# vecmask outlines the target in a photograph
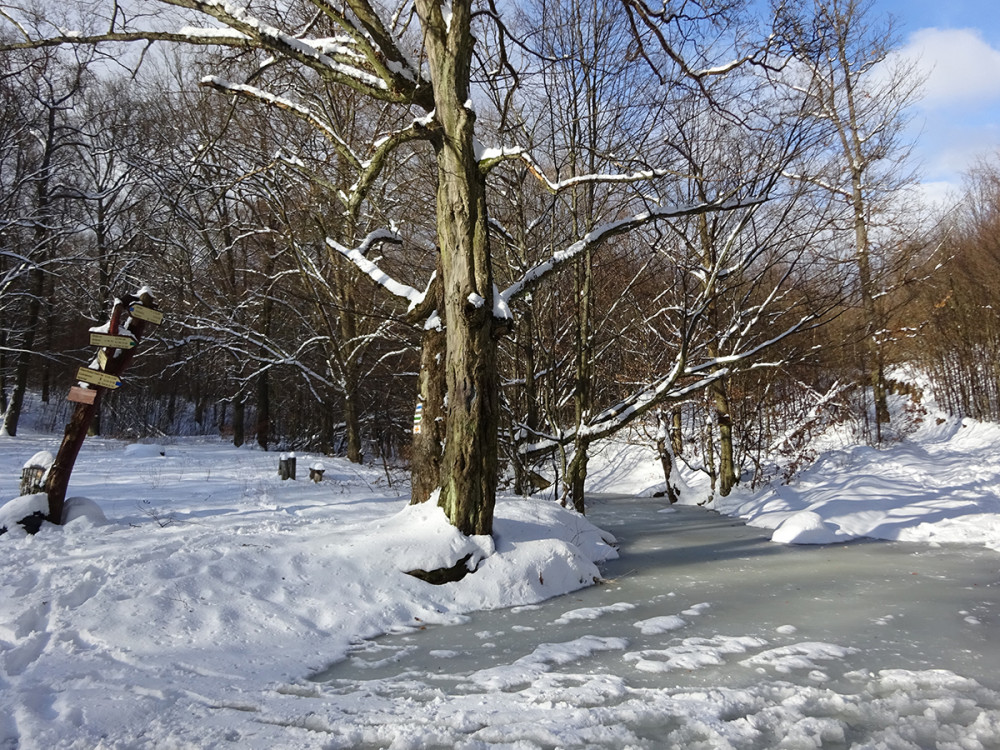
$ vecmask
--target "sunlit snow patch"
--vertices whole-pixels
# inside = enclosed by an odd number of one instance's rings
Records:
[[[847,541],[852,537],[844,533],[837,527],[823,519],[819,514],[809,511],[802,511],[793,514],[783,521],[775,530],[771,538],[773,542],[788,544],[811,544],[815,545],[836,543]]]

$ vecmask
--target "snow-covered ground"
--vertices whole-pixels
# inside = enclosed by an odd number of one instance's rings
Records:
[[[930,401],[915,421],[905,407],[912,406],[906,398],[895,397],[893,411],[909,424],[906,437],[880,449],[855,443],[846,427],[834,427],[811,444],[819,459],[798,473],[790,484],[777,483],[756,491],[739,486],[726,498],[717,497],[705,506],[721,513],[742,518],[751,526],[775,530],[771,540],[782,543],[827,544],[863,538],[934,543],[963,543],[983,545],[1000,552],[1000,425],[944,416]],[[651,446],[632,446],[624,451],[608,445],[599,453],[591,485],[596,491],[648,495],[663,488],[663,475]],[[710,496],[705,476],[682,467],[682,503],[701,504]]]
[[[790,483],[753,494],[738,492],[714,505],[719,511],[743,518],[752,526],[774,529],[773,541],[801,543],[830,543],[863,537],[914,542],[979,544],[1000,551],[1000,426],[968,419],[947,419],[931,414],[903,441],[882,451],[866,446],[837,444],[835,434],[827,437],[828,445],[820,445],[820,458]]]
[[[569,680],[547,675],[547,667],[605,652],[623,654],[636,665],[705,658],[745,660],[751,667],[778,672],[841,657],[840,646],[810,645],[780,653],[739,633],[687,644],[673,631],[689,613],[668,609],[635,627],[672,640],[663,652],[634,652],[625,641],[592,633],[566,640],[555,621],[531,657],[516,666],[531,675],[526,689],[496,670],[475,676],[477,690],[459,699],[416,688],[412,696],[379,695],[376,688],[327,689],[306,679],[369,637],[462,621],[471,610],[529,604],[589,585],[599,576],[596,562],[615,556],[611,536],[549,501],[504,499],[498,503],[495,540],[457,538],[435,507],[408,508],[405,486],[389,486],[381,467],[358,467],[326,457],[323,483],[279,480],[276,454],[187,439],[147,448],[91,438],[79,458],[69,493],[95,500],[106,520],[89,513],[63,527],[28,536],[7,518],[8,533],[0,537],[0,748],[307,747],[451,747],[461,735],[465,747],[629,746],[636,736],[612,727],[635,714],[655,737],[658,716],[676,730],[682,715],[684,746],[719,747],[716,723],[741,737],[732,716],[754,714],[777,737],[794,728],[792,747],[838,746],[837,729],[816,712],[840,712],[892,725],[892,700],[920,694],[919,710],[940,710],[942,726],[959,726],[954,747],[1000,747],[997,695],[955,675],[907,672],[856,675],[855,693],[826,693],[820,684],[805,691],[769,679],[757,689],[638,694],[620,678],[598,674]],[[929,419],[905,442],[885,450],[833,446],[793,484],[751,493],[741,489],[718,507],[775,530],[777,540],[814,542],[868,535],[884,538],[974,542],[1000,549],[1000,459],[992,453],[1000,438],[997,426]],[[652,453],[608,451],[594,476],[596,489],[649,489],[658,482]],[[54,437],[34,435],[0,439],[0,498],[14,498],[22,464],[39,450],[57,448]],[[457,583],[434,587],[402,572],[452,561],[469,553],[482,560],[478,572]],[[517,723],[538,727],[538,739],[510,740],[503,727]],[[969,731],[978,707],[985,709],[982,727]],[[924,747],[899,741],[870,747]],[[300,468],[315,458],[299,455]]]
[[[226,731],[207,720],[215,704],[240,702],[239,694],[282,685],[296,693],[304,676],[342,657],[352,643],[381,633],[458,621],[469,610],[531,603],[593,583],[600,573],[594,563],[615,554],[602,533],[581,517],[544,501],[506,501],[499,503],[494,537],[469,541],[456,535],[436,506],[408,507],[404,487],[388,488],[383,470],[326,458],[323,482],[279,480],[276,454],[234,449],[214,441],[184,441],[150,449],[96,439],[87,441],[72,478],[70,494],[95,499],[108,519],[104,524],[85,517],[29,537],[9,517],[0,544],[4,572],[0,592],[0,747],[195,747],[219,741]],[[0,439],[0,492],[15,496],[22,464],[40,449],[55,450],[51,436]],[[432,586],[401,571],[449,564],[468,553],[485,557],[475,575],[448,586]],[[313,458],[297,456],[298,466],[307,466]]]

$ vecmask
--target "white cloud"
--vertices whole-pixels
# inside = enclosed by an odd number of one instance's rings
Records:
[[[904,58],[918,61],[919,67],[927,71],[928,77],[923,89],[925,107],[937,107],[949,104],[1000,102],[1000,50],[991,47],[977,29],[949,29],[925,28],[912,34],[907,44],[899,53]]]

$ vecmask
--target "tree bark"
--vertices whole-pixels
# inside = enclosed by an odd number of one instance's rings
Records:
[[[17,360],[14,383],[9,404],[4,417],[3,432],[11,436],[16,436],[20,417],[27,388],[28,377],[32,360],[36,333],[40,323],[41,304],[44,287],[44,271],[38,268],[32,271],[32,290],[28,308],[28,319]]]
[[[718,470],[719,484],[719,495],[728,496],[738,480],[735,467],[732,431],[732,420],[730,412],[730,404],[725,379],[720,379],[711,384],[710,389],[714,402],[719,433],[719,466]]]
[[[441,258],[439,254],[435,276],[430,284],[423,304],[414,320],[424,326],[421,344],[421,358],[418,379],[418,404],[421,418],[418,433],[415,421],[411,447],[411,505],[427,501],[442,484],[442,465],[447,421],[446,344]],[[438,317],[437,321],[430,319],[435,313]]]
[[[256,441],[261,448],[266,451],[270,441],[270,389],[267,371],[266,370],[257,375],[255,386],[256,392]]]
[[[245,411],[246,399],[242,396],[238,396],[233,403],[233,413],[232,417],[233,435],[233,443],[235,447],[241,447],[245,442]]]
[[[516,350],[519,354],[519,361],[523,364],[524,374],[525,424],[529,432],[528,440],[531,440],[539,424],[538,393],[534,343],[533,338],[533,324],[532,304],[529,300],[521,316],[521,320],[517,330]],[[512,459],[515,471],[515,493],[524,496],[531,494],[534,484],[526,457],[517,453],[522,439],[515,430],[512,441]]]
[[[362,440],[358,399],[359,383],[358,364],[353,350],[356,345],[357,333],[357,320],[352,280],[346,279],[340,263],[334,265],[337,282],[341,309],[338,316],[338,322],[341,346],[347,348],[347,355],[342,357],[342,366],[344,390],[342,397],[342,404],[345,427],[346,453],[348,460],[359,465],[363,461]],[[353,221],[351,221],[349,236],[353,236]]]
[[[419,388],[418,403],[421,407],[420,433],[414,433],[411,448],[411,505],[427,501],[436,489],[441,486],[443,450],[447,419],[446,412],[446,378],[444,365],[446,338],[444,330],[433,327],[424,331],[421,350],[421,360],[418,384]]]
[[[683,455],[682,411],[678,406],[672,410],[671,415],[670,441],[672,450],[674,455],[679,456]]]
[[[471,0],[452,3],[450,18],[445,18],[438,0],[417,0],[416,7],[423,25],[429,70],[434,87],[435,118],[441,132],[435,141],[438,175],[436,196],[437,226],[445,301],[446,337],[446,379],[448,398],[445,451],[442,464],[442,485],[439,503],[454,526],[468,535],[491,534],[496,492],[498,457],[498,431],[497,345],[494,337],[493,280],[487,222],[484,176],[480,170],[474,142],[475,115],[470,105],[469,86],[474,39],[471,32]]]
[[[658,456],[664,476],[666,492],[670,504],[676,504],[679,499],[677,488],[672,481],[673,467],[673,456],[671,452],[670,442],[667,437],[668,431],[665,416],[662,411],[657,411],[657,427],[658,425],[656,444]]]

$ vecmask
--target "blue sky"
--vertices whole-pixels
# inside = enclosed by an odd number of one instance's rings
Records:
[[[903,53],[920,58],[928,73],[923,99],[917,104],[912,130],[916,157],[920,163],[925,190],[931,197],[942,197],[950,187],[960,185],[962,172],[979,157],[1000,153],[1000,0],[874,0],[873,13],[894,15],[903,45]]]

